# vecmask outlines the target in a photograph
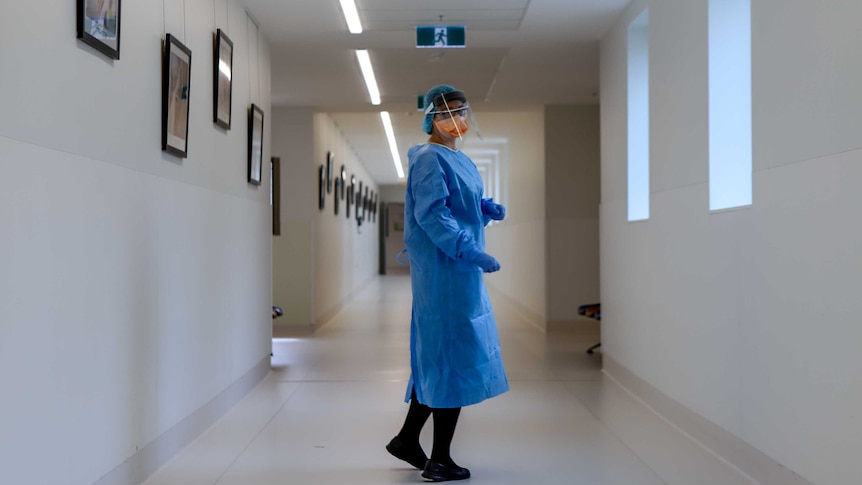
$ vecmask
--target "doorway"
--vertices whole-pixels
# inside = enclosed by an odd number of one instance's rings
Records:
[[[380,224],[381,229],[380,240],[380,256],[381,254],[380,274],[404,274],[409,273],[409,260],[401,265],[397,260],[398,254],[406,248],[403,240],[404,234],[404,203],[386,203],[383,207],[383,224]]]

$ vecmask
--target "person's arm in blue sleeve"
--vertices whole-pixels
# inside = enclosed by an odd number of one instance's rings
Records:
[[[420,226],[426,233],[434,244],[450,258],[457,259],[469,245],[475,245],[469,235],[461,229],[446,204],[450,194],[446,182],[446,175],[435,156],[429,154],[418,158],[414,161],[410,176],[411,187],[414,200],[414,216]]]
[[[446,182],[446,176],[435,156],[421,156],[412,164],[410,180],[414,203],[414,215],[419,225],[426,233],[434,244],[451,259],[463,258],[479,266],[486,272],[499,270],[499,264],[490,256],[479,250],[471,236],[461,229],[446,204],[449,194]]]
[[[489,214],[486,213],[485,208],[486,200],[490,200],[488,199],[482,199],[480,205],[482,213],[483,219],[483,225],[486,226],[489,224],[492,219]]]
[[[481,202],[481,207],[485,225],[487,225],[491,220],[495,220],[499,221],[504,219],[506,215],[506,211],[504,206],[500,204],[494,203],[493,198],[484,198]]]

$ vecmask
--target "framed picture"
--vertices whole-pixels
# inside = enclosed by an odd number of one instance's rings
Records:
[[[355,194],[354,198],[355,198],[354,202],[355,206],[355,216],[357,220],[361,222],[364,215],[362,211],[362,202],[363,186],[363,182],[359,181],[358,190]]]
[[[263,153],[264,113],[258,106],[252,104],[249,110],[248,127],[248,182],[255,185],[261,185],[261,173]]]
[[[320,164],[318,171],[318,177],[319,199],[319,210],[322,211],[325,207],[326,183],[325,166]]]
[[[163,121],[162,125],[162,149],[170,153],[183,158],[187,157],[188,151],[188,136],[191,62],[192,54],[190,50],[169,33],[165,39],[163,62],[163,83],[162,106]]]
[[[335,192],[333,196],[334,204],[334,213],[336,216],[339,214],[339,210],[340,202],[339,193],[340,179],[335,179],[334,188]]]
[[[363,212],[362,217],[364,221],[368,218],[369,200],[369,187],[366,185],[363,197]]]
[[[280,157],[271,157],[271,174],[270,185],[271,189],[272,221],[273,235],[275,236],[280,235],[280,191]]]
[[[109,57],[116,60],[120,60],[120,14],[121,0],[77,0],[77,37]]]
[[[351,177],[349,188],[347,192],[347,198],[346,217],[349,218],[350,216],[350,209],[354,202],[355,193],[356,189],[356,179],[354,174]]]
[[[327,192],[332,192],[333,184],[334,157],[331,151],[327,152],[326,171],[326,184]]]
[[[346,185],[347,182],[346,177],[346,173],[345,166],[341,164],[340,179],[341,182],[340,187],[340,195],[341,199],[345,199]]]
[[[225,129],[229,130],[231,126],[232,78],[233,43],[221,29],[218,29],[215,35],[214,46],[214,80],[213,119],[215,124]]]

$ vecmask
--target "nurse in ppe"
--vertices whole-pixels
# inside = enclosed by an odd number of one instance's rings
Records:
[[[429,90],[424,99],[426,108],[423,129],[430,137],[428,143],[410,148],[405,207],[405,242],[410,263],[413,298],[410,345],[411,355],[411,374],[405,398],[411,405],[400,433],[386,447],[391,454],[422,470],[422,477],[432,481],[460,480],[471,477],[469,470],[458,466],[450,456],[450,447],[461,409],[506,392],[509,388],[502,359],[496,323],[483,280],[483,274],[498,271],[501,265],[485,251],[484,227],[492,220],[503,220],[506,208],[483,196],[483,182],[475,164],[456,147],[471,128],[471,111],[465,94],[448,85],[438,85]],[[432,452],[429,460],[419,444],[420,431],[431,414],[434,422]]]

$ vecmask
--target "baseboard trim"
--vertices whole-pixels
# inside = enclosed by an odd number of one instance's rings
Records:
[[[486,281],[485,286],[492,298],[503,304],[509,308],[499,308],[495,303],[494,308],[495,315],[502,311],[506,311],[514,313],[522,320],[543,333],[547,331],[547,327],[545,319],[541,316],[535,313],[530,309],[495,286]]]
[[[373,278],[380,277],[376,273],[355,287],[342,299],[329,309],[321,313],[315,320],[312,326],[315,332],[321,330],[331,323],[334,318],[345,308],[347,304],[353,300],[360,290],[364,289]]]
[[[176,455],[180,451],[202,434],[220,419],[255,387],[270,371],[270,357],[266,356],[242,377],[234,382],[214,398],[130,457],[96,482],[93,485],[139,485]]]
[[[740,471],[762,485],[813,485],[810,481],[799,475],[756,448],[669,397],[604,353],[603,358],[603,372],[632,395],[673,426],[703,447],[712,454]]]
[[[586,337],[593,337],[599,340],[601,331],[600,328],[600,321],[590,318],[583,318],[572,320],[556,320],[548,321],[546,325],[549,332],[559,330],[571,332],[578,335],[582,335]]]

